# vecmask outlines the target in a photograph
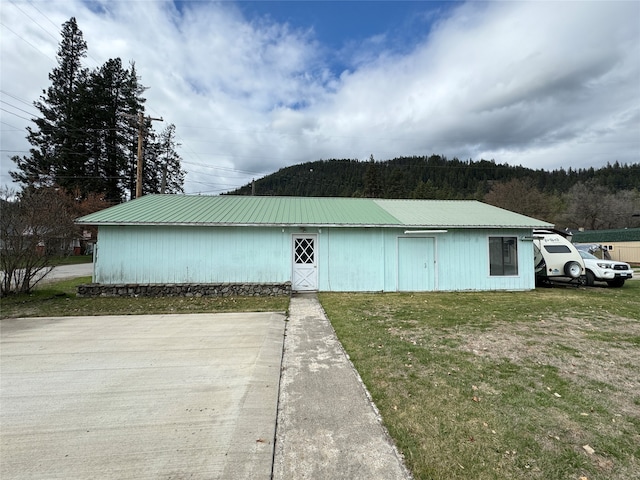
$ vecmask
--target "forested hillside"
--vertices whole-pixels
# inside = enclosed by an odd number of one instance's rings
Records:
[[[437,199],[476,199],[567,227],[602,228],[622,228],[640,225],[640,218],[632,215],[640,213],[640,164],[622,165],[615,163],[599,169],[557,170],[552,171],[538,170],[487,161],[459,160],[433,155],[428,157],[403,157],[383,162],[348,160],[323,160],[291,166],[260,179],[231,193],[242,195],[266,195],[301,196],[342,196],[353,197]]]
[[[313,196],[343,196],[395,198],[482,199],[496,182],[503,182],[514,179],[528,179],[541,192],[551,194],[566,193],[575,183],[593,181],[613,191],[640,189],[640,164],[628,165],[613,164],[600,169],[558,170],[551,171],[534,170],[519,166],[511,166],[484,160],[476,161],[449,160],[445,157],[434,155],[429,157],[404,157],[382,162],[363,162],[355,160],[322,160],[287,167],[255,181],[255,195]],[[234,194],[251,195],[251,184],[232,192]]]

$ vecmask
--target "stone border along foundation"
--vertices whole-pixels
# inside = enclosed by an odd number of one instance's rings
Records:
[[[110,285],[104,284],[85,284],[77,286],[77,297],[201,297],[206,296],[217,297],[240,296],[291,296],[291,282],[282,284],[265,284],[243,283],[235,284],[228,283],[220,284],[114,284]]]

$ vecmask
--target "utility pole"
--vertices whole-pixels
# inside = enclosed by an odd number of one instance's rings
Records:
[[[142,195],[143,173],[143,151],[144,129],[144,116],[141,111],[138,115],[138,134],[137,157],[136,182],[136,198],[140,198]]]
[[[144,164],[143,151],[143,146],[145,125],[145,118],[143,113],[139,112],[137,116],[138,130],[137,160],[136,179],[136,193],[135,198],[139,198],[143,195],[142,191],[143,179],[143,168]],[[151,121],[163,121],[163,118],[153,118],[149,116],[146,120]],[[133,115],[125,115],[130,118],[137,118]]]

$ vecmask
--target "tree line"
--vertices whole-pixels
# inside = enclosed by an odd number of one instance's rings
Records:
[[[29,155],[11,157],[17,168],[10,172],[11,178],[24,189],[58,188],[84,199],[91,195],[98,195],[110,204],[120,203],[126,199],[135,197],[138,145],[140,129],[143,133],[143,193],[182,193],[185,173],[181,166],[181,159],[178,153],[175,126],[171,123],[159,133],[154,132],[151,120],[145,114],[144,86],[140,82],[134,63],[124,66],[120,58],[110,59],[97,69],[90,70],[82,65],[82,61],[87,55],[87,45],[74,17],[62,25],[62,36],[57,53],[57,64],[49,75],[50,85],[33,104],[40,114],[27,129],[27,139],[31,145]]]
[[[262,195],[359,197],[413,199],[474,199],[555,224],[559,228],[578,228],[595,229],[640,227],[640,173],[640,164],[622,164],[615,162],[601,168],[544,170],[499,164],[494,161],[449,159],[439,155],[402,157],[380,162],[371,157],[368,161],[345,159],[320,160],[287,167],[229,193],[240,195]]]

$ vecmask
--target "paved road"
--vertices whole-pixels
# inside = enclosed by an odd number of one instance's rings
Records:
[[[93,275],[93,263],[86,263],[88,264],[68,265],[58,266],[53,268],[38,284],[44,284],[49,282]],[[38,278],[42,278],[43,270],[38,273]],[[4,272],[0,272],[0,279],[4,279]]]
[[[41,281],[46,282],[81,277],[93,275],[93,263],[87,263],[85,264],[55,266],[52,271]]]
[[[81,479],[85,478],[118,479],[271,479],[280,370],[285,324],[285,314],[269,313],[238,314],[220,314],[6,319],[1,321],[0,432],[0,476],[1,480],[22,479]]]

